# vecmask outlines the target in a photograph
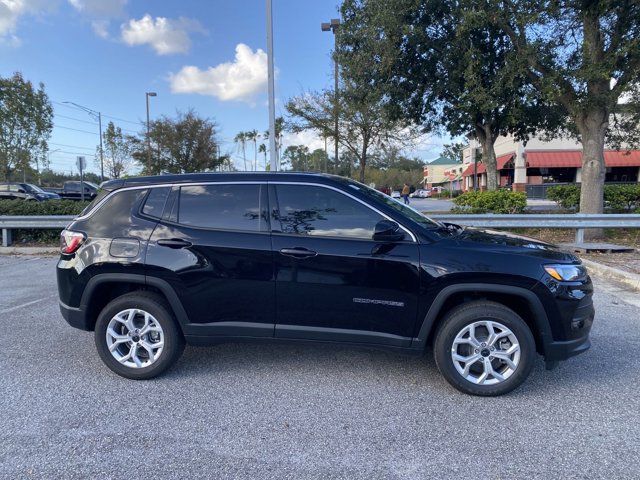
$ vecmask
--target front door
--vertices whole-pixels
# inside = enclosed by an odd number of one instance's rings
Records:
[[[386,217],[348,194],[328,186],[278,183],[270,185],[271,220],[276,282],[277,313],[276,337],[324,340],[336,340],[349,342],[409,346],[416,319],[419,282],[419,257],[418,246],[408,234],[404,240],[390,245],[372,241],[375,224]]]
[[[273,337],[275,313],[275,285],[273,277],[273,264],[266,203],[267,199],[266,186],[255,183],[216,183],[175,187],[167,203],[164,216],[154,231],[149,242],[146,264],[149,274],[167,281],[173,288],[182,302],[191,323],[185,327],[185,334],[209,336],[248,336]]]

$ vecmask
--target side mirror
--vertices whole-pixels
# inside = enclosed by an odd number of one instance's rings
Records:
[[[19,188],[18,191],[18,193],[27,193],[25,189],[21,188]]]
[[[376,224],[373,236],[373,241],[390,242],[395,242],[403,240],[405,236],[398,223],[390,220],[381,220]]]

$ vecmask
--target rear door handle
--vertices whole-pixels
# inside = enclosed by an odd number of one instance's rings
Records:
[[[317,252],[300,247],[295,247],[293,248],[282,248],[280,251],[281,254],[297,258],[308,258],[318,256]]]
[[[161,239],[157,241],[157,245],[164,246],[171,248],[176,249],[186,248],[192,246],[192,243],[182,239],[175,238],[171,239]]]

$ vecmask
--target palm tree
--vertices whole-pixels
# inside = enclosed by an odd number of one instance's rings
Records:
[[[258,151],[264,154],[264,158],[265,172],[267,169],[267,148],[265,144],[263,143],[261,143],[259,147]]]
[[[244,166],[244,170],[247,171],[246,154],[246,147],[247,133],[245,132],[239,132],[234,138],[234,142],[238,145],[240,146],[243,156]]]
[[[257,140],[259,136],[259,135],[256,129],[246,132],[246,139],[249,141],[253,141],[254,145],[254,164],[253,168],[255,172],[257,169],[257,155],[258,151],[257,146]]]

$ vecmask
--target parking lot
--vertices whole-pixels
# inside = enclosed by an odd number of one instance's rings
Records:
[[[58,312],[53,258],[0,257],[0,478],[429,478],[637,478],[640,459],[640,307],[628,303],[638,295],[616,294],[613,286],[596,281],[596,321],[592,333],[593,349],[548,373],[540,359],[528,381],[517,391],[502,398],[475,398],[456,392],[440,377],[430,356],[418,358],[374,350],[327,346],[267,346],[232,344],[208,348],[188,347],[175,368],[158,380],[130,382],[113,374],[98,359],[91,334],[69,328]]]

